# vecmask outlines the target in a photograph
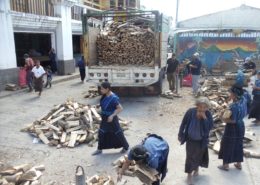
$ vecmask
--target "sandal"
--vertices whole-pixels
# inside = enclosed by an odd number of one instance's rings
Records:
[[[242,166],[238,164],[234,164],[235,168],[240,169],[238,170],[242,170]]]
[[[218,169],[225,171],[229,171],[229,168],[227,168],[222,165],[217,167],[220,168]]]

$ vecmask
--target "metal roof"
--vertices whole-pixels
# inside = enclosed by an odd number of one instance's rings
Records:
[[[205,29],[209,30],[214,29],[214,30],[233,29],[254,30],[260,30],[260,10],[259,8],[251,7],[246,5],[242,5],[239,7],[235,8],[224,11],[219,12],[206,15],[190,19],[178,22],[177,30],[178,29]]]

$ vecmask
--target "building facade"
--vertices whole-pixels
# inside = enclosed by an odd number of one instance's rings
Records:
[[[83,42],[82,36],[82,28],[81,17],[82,13],[91,12],[96,12],[109,9],[128,8],[139,8],[141,3],[137,0],[53,0],[0,0],[0,21],[1,27],[0,32],[1,36],[0,49],[0,90],[2,90],[6,83],[18,83],[19,67],[25,66],[23,56],[26,52],[34,59],[40,60],[42,65],[46,66],[49,65],[49,59],[48,54],[51,48],[55,49],[57,55],[58,73],[62,75],[73,73],[75,70],[75,60],[81,55]],[[101,22],[98,20],[92,20],[94,26],[98,26]]]
[[[246,57],[250,57],[258,63],[260,60],[260,21],[254,17],[260,17],[260,9],[244,5],[228,10],[215,13],[191,19],[179,22],[177,26],[177,42],[176,46],[178,55],[180,60],[183,60],[191,57],[193,53],[198,52],[200,53],[200,57],[206,68],[210,70],[216,68],[220,68],[224,70],[237,70],[233,67],[234,62],[243,61]]]

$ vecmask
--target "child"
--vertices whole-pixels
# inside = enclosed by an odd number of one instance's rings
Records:
[[[48,66],[45,71],[46,71],[47,79],[47,83],[46,81],[45,88],[47,88],[49,86],[51,89],[52,83],[51,84],[52,80],[52,72],[49,66]]]

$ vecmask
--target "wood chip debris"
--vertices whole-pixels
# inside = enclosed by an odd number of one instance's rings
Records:
[[[86,143],[91,147],[97,141],[98,137],[98,131],[101,120],[100,110],[99,106],[86,105],[76,102],[72,100],[68,100],[63,104],[57,105],[46,115],[35,121],[31,124],[27,126],[23,129],[21,131],[30,133],[33,136],[40,139],[44,144],[51,146],[56,146],[57,148],[68,147],[72,148],[81,144]],[[129,122],[119,118],[120,127],[124,130],[128,130]]]
[[[116,184],[112,177],[107,175],[95,175],[91,177],[86,180],[86,184],[89,185],[116,185]]]
[[[138,178],[142,183],[147,184],[151,184],[156,181],[157,181],[158,173],[156,170],[147,166],[137,164],[134,162],[132,162],[129,167],[125,172],[124,175],[132,177],[138,177]],[[113,162],[112,165],[115,166],[117,172],[122,168],[123,164],[125,161],[127,156],[122,156]]]
[[[164,92],[161,94],[161,97],[167,98],[167,99],[182,98],[182,96],[180,94],[172,92],[172,91],[169,90]]]
[[[14,166],[2,163],[0,163],[0,184],[3,185],[37,185],[35,184],[39,185],[41,184],[39,180],[42,175],[42,174],[45,169],[44,165],[36,166],[32,166],[29,164],[23,164],[18,166]]]
[[[212,114],[214,123],[213,128],[210,132],[209,143],[209,147],[217,153],[219,152],[220,148],[220,142],[224,133],[224,131],[226,123],[225,123],[220,119],[223,117],[230,118],[231,114],[230,110],[228,109],[230,104],[229,99],[229,94],[228,87],[224,87],[222,82],[226,79],[220,78],[212,78],[205,80],[204,84],[201,86],[200,91],[200,95],[207,97],[210,101],[211,105],[210,111]],[[255,133],[254,133],[250,131],[246,130],[243,142],[244,142],[244,147],[248,147],[250,146],[250,142],[255,140]],[[259,158],[260,158],[260,154],[258,154],[250,150],[246,149],[244,149],[244,154],[246,157]]]

